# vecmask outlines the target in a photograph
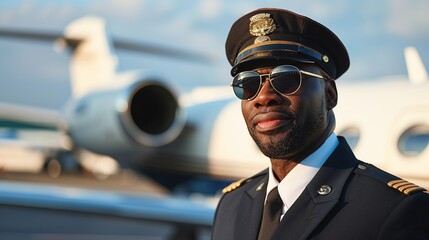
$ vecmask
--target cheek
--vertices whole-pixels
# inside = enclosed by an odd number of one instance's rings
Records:
[[[319,114],[321,107],[325,106],[325,102],[324,91],[319,86],[315,85],[304,89],[306,90],[301,92],[296,96],[291,96],[290,99],[291,104],[291,108],[296,114],[298,119],[309,117],[315,114]]]

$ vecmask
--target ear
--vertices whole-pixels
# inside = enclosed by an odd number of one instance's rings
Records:
[[[327,108],[329,110],[331,110],[337,105],[338,95],[335,81],[331,79],[332,80],[327,80],[325,84],[325,92],[326,96]]]

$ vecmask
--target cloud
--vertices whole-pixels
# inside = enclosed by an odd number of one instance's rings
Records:
[[[427,16],[429,9],[429,1],[425,0],[404,1],[402,0],[394,0],[387,4],[388,9],[386,25],[388,31],[393,34],[399,37],[409,39],[413,38],[424,39],[429,39],[429,19]]]
[[[202,18],[207,19],[213,19],[219,16],[220,12],[222,8],[222,1],[216,0],[202,0],[204,1],[200,1],[199,11]]]
[[[320,1],[314,1],[310,4],[303,4],[300,2],[296,4],[296,9],[301,10],[297,13],[301,13],[315,20],[324,22],[328,20],[333,19],[345,13],[349,4],[348,1],[338,0],[333,0],[329,1],[324,0]]]
[[[15,3],[6,5],[4,3],[0,10],[0,24],[15,26],[25,25],[41,25],[42,27],[46,25],[53,26],[63,26],[72,19],[87,14],[92,14],[122,19],[125,21],[130,19],[133,20],[140,17],[143,10],[145,10],[147,4],[145,0],[103,0],[85,1],[81,0],[71,1],[59,1],[26,0],[22,0]]]
[[[126,18],[134,18],[138,17],[146,6],[146,0],[140,0],[100,0],[98,1],[93,1],[89,2],[88,10],[91,12],[99,12],[110,16]]]
[[[74,11],[70,5],[61,5],[53,3],[45,5],[43,4],[38,4],[34,1],[20,1],[19,4],[9,5],[6,9],[6,7],[0,9],[0,25],[13,28],[13,27],[22,28],[43,29],[50,30],[61,29],[66,23],[70,21],[71,15]]]

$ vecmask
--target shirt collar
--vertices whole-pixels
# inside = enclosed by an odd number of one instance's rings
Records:
[[[269,178],[267,188],[267,194],[274,188],[278,185],[279,193],[284,204],[284,211],[291,207],[291,206],[303,191],[308,184],[313,178],[321,167],[329,157],[338,145],[339,142],[337,137],[333,132],[319,148],[294,167],[286,176],[283,180],[279,183],[272,172],[271,164],[269,170]]]

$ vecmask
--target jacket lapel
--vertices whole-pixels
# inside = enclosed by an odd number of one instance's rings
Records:
[[[238,210],[238,216],[243,216],[238,218],[237,219],[234,239],[241,239],[256,240],[258,235],[260,223],[261,221],[264,202],[267,183],[268,179],[267,174],[262,180],[258,181],[249,188],[245,192],[242,196],[240,204],[240,208]]]
[[[306,239],[321,222],[338,202],[347,179],[353,171],[357,163],[357,161],[344,138],[339,137],[340,143],[322,167],[297,200],[285,214],[277,229],[274,233],[272,239],[292,239],[290,240]],[[329,193],[325,195],[318,193],[322,185],[327,185],[332,189]]]

